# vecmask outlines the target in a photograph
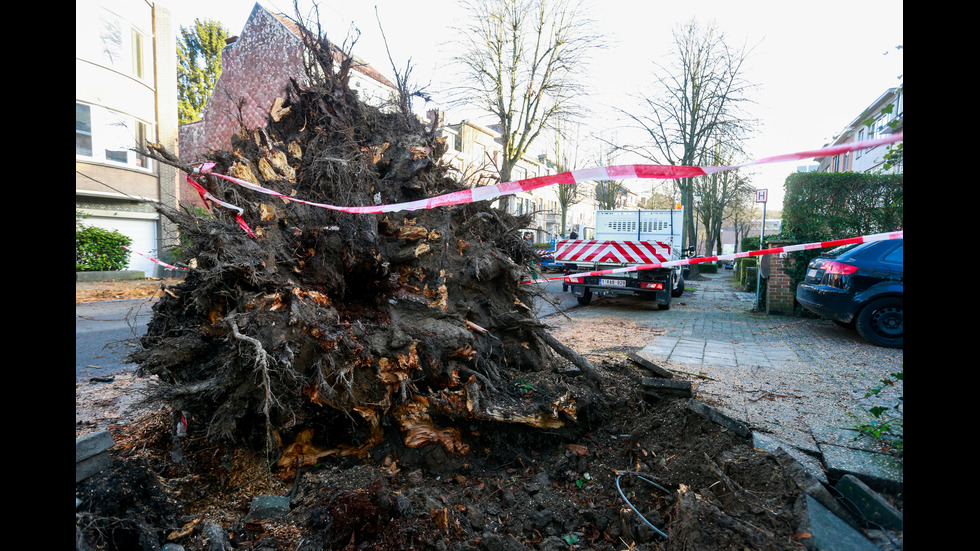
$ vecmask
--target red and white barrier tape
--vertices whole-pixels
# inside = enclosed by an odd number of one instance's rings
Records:
[[[211,208],[208,201],[213,202],[238,212],[236,216],[236,220],[245,232],[250,236],[254,238],[256,237],[243,218],[244,210],[240,207],[220,200],[212,195],[188,175],[187,182],[194,186],[200,195],[205,205],[210,212]],[[214,163],[207,163],[212,166]],[[244,184],[247,182],[240,182]]]
[[[120,246],[124,249],[128,251],[144,257],[153,262],[168,269],[181,270],[189,271],[189,269],[184,267],[180,267],[168,264],[161,261],[157,259],[147,255],[131,249],[125,246]]]
[[[463,190],[422,200],[386,205],[351,207],[345,207],[301,200],[233,177],[212,172],[215,163],[205,163],[196,170],[194,174],[209,174],[255,191],[306,205],[355,214],[371,214],[428,209],[444,206],[470,203],[483,200],[491,200],[498,197],[558,184],[573,184],[596,180],[635,179],[675,179],[701,176],[755,165],[829,156],[903,141],[903,134],[899,133],[878,139],[844,144],[813,150],[774,156],[737,165],[725,166],[685,166],[636,164],[599,167],[579,170]],[[237,221],[250,236],[255,237],[242,218],[243,209],[216,199],[188,175],[187,180],[198,190],[207,205],[208,200],[238,211]]]
[[[725,255],[702,257],[620,268],[578,273],[549,278],[526,280],[522,284],[541,283],[569,278],[578,278],[632,272],[653,269],[688,265],[723,260],[727,260],[780,253],[797,252],[807,250],[886,240],[903,238],[903,230],[897,231],[821,242],[793,245]]]

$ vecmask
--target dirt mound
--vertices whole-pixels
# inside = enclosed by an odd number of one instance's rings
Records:
[[[596,402],[581,410],[582,420],[577,433],[544,431],[516,424],[505,432],[496,424],[485,432],[477,422],[467,427],[469,446],[467,454],[450,454],[438,443],[410,449],[395,432],[363,459],[333,456],[304,468],[289,482],[271,472],[269,459],[263,453],[217,444],[206,438],[204,427],[192,419],[184,436],[176,429],[178,417],[162,411],[116,431],[113,468],[76,486],[83,503],[78,524],[82,540],[105,549],[134,549],[112,542],[173,541],[191,549],[209,549],[219,539],[242,549],[611,549],[802,549],[798,509],[803,494],[771,456],[752,448],[750,442],[690,411],[682,398],[651,402],[642,396],[638,375],[630,365],[605,362],[598,367],[610,384]],[[266,518],[248,516],[256,495],[288,496],[289,510],[281,516]],[[534,393],[533,383],[523,389]]]

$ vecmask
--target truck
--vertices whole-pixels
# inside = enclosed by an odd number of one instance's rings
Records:
[[[656,301],[659,309],[669,310],[672,298],[682,297],[684,286],[682,266],[664,267],[600,275],[579,275],[589,272],[663,263],[682,259],[683,209],[639,210],[597,210],[595,236],[591,239],[566,239],[558,241],[554,255],[555,262],[566,265],[566,275],[563,281],[563,292],[572,292],[580,305],[588,305],[594,296],[637,296]]]

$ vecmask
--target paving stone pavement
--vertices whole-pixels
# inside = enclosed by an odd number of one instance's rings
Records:
[[[866,397],[867,392],[903,368],[903,350],[877,347],[863,340],[856,332],[826,320],[770,315],[754,310],[755,294],[736,290],[732,271],[723,270],[716,274],[703,274],[701,280],[686,282],[687,291],[665,311],[657,310],[654,304],[631,298],[606,299],[575,310],[574,316],[607,315],[611,313],[660,332],[638,353],[692,381],[695,398],[748,425],[762,437],[788,444],[816,475],[855,473],[901,485],[902,473],[901,462],[881,453],[878,445],[855,430],[858,425],[874,421],[868,410],[877,405],[894,406],[904,390],[901,382],[876,397]]]

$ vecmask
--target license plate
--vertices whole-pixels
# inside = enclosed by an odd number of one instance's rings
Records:
[[[620,280],[600,279],[600,285],[626,287],[626,280]]]
[[[817,270],[815,269],[810,269],[809,271],[808,269],[807,276],[808,278],[812,278],[816,276]]]

